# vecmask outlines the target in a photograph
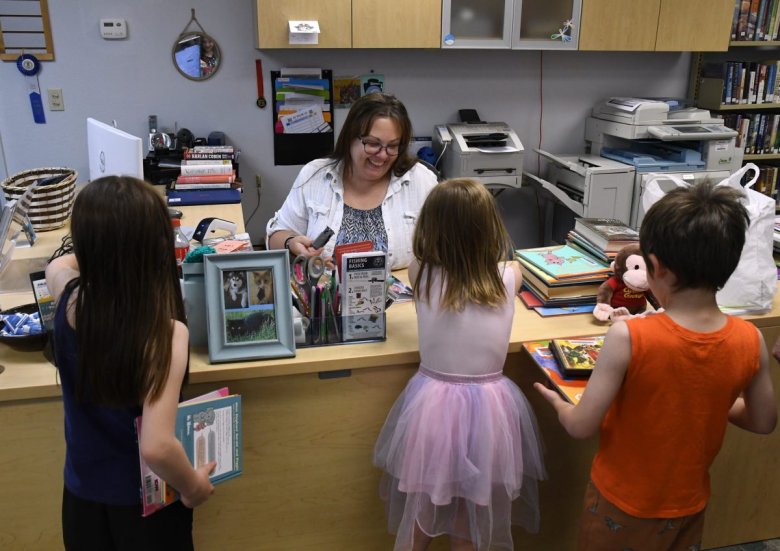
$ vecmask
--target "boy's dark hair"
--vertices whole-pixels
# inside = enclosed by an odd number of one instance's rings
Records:
[[[654,254],[660,262],[674,273],[677,279],[676,289],[695,288],[708,288],[716,291],[723,287],[738,264],[745,241],[745,236],[749,223],[748,213],[740,201],[742,194],[734,188],[705,183],[672,190],[649,209],[642,222],[640,230],[640,246],[650,274],[654,271],[648,255]]]

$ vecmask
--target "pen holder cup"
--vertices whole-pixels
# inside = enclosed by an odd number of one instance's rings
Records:
[[[386,314],[378,315],[328,316],[324,317],[304,318],[309,324],[304,330],[305,336],[305,342],[296,343],[297,348],[378,341],[384,341],[386,337]]]

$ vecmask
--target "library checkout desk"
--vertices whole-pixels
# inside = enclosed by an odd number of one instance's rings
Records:
[[[243,549],[266,550],[391,550],[394,538],[387,534],[383,504],[377,494],[380,472],[371,464],[374,442],[392,404],[417,367],[419,354],[414,304],[395,304],[387,312],[387,341],[303,349],[293,358],[210,365],[206,349],[193,348],[190,360],[190,385],[184,390],[187,398],[224,385],[243,396],[243,475],[220,485],[207,503],[195,510],[195,546],[201,550]],[[0,362],[6,369],[0,376],[0,520],[0,548],[19,550],[61,549],[60,510],[64,448],[62,405],[54,367],[38,352],[18,352],[0,344]],[[541,531],[532,536],[517,528],[514,532],[517,549],[562,551],[575,548],[577,524],[596,440],[574,440],[559,425],[551,407],[530,387],[545,378],[521,346],[526,341],[605,332],[588,314],[543,319],[517,303],[505,373],[520,385],[536,411],[544,444],[549,479],[541,484]],[[753,435],[730,426],[722,450],[712,469],[713,496],[706,516],[704,548],[780,537],[780,432],[767,436]],[[760,328],[770,348],[780,333],[780,301],[777,297],[771,313],[748,318]],[[194,225],[204,216],[241,220],[240,211],[217,207],[186,207],[184,225]],[[47,257],[65,231],[41,233],[41,242],[23,253]],[[0,294],[0,303],[5,308],[31,301],[31,293]],[[773,381],[780,392],[780,371],[773,359]],[[437,541],[430,549],[445,549],[445,541]]]

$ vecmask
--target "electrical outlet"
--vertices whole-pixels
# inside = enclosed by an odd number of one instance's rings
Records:
[[[50,88],[47,90],[48,96],[48,106],[50,111],[64,111],[64,101],[62,91],[62,89],[56,88]]]

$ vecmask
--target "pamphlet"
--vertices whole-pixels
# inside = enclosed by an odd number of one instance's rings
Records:
[[[386,267],[386,253],[379,251],[344,253],[341,259],[341,308],[343,335],[343,341],[385,338],[385,313],[387,272]]]

